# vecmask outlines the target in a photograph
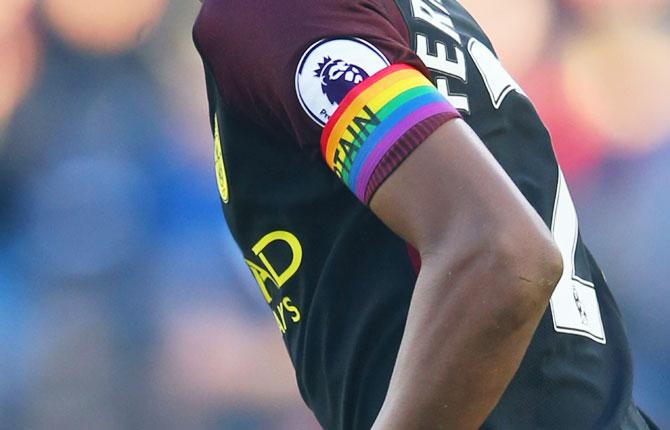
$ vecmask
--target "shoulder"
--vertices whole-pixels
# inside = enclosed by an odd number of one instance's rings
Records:
[[[211,69],[219,91],[225,103],[244,109],[246,114],[269,127],[283,127],[302,144],[318,145],[319,134],[345,95],[363,80],[393,63],[406,63],[423,70],[423,65],[410,49],[402,15],[393,0],[288,0],[280,2],[266,1],[247,2],[243,1],[205,0],[194,30],[194,39],[205,62]]]
[[[324,37],[342,34],[360,34],[368,32],[377,33],[381,30],[388,32],[397,32],[397,24],[403,19],[394,1],[390,0],[296,0],[270,1],[243,1],[203,0],[203,4],[194,28],[194,36],[196,43],[203,46],[211,42],[223,43],[231,47],[235,44],[247,48],[251,45],[283,47],[287,42],[296,41],[309,44],[308,37],[317,40],[319,36]]]

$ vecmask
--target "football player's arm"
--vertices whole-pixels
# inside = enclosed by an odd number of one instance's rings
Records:
[[[406,429],[477,429],[496,405],[516,371],[548,303],[550,296],[562,273],[562,260],[546,226],[472,130],[459,118],[444,124],[410,154],[377,190],[371,201],[371,208],[380,219],[419,251],[422,264],[414,292],[402,341],[387,396],[373,428],[379,430]]]

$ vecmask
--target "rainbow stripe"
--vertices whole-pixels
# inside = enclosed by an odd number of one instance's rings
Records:
[[[365,80],[347,94],[325,127],[321,137],[321,149],[326,162],[359,198],[364,201],[367,184],[386,153],[409,131],[424,120],[443,113],[455,113],[455,109],[422,73],[408,65],[396,63]]]

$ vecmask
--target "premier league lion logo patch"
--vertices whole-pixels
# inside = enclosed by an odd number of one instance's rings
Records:
[[[346,95],[358,84],[370,76],[390,65],[388,61],[381,52],[368,42],[357,38],[322,39],[310,47],[305,53],[301,59],[297,70],[295,82],[297,95],[303,108],[312,119],[320,125],[324,126]]]
[[[321,82],[323,92],[332,104],[339,104],[347,93],[359,83],[369,76],[363,69],[355,65],[349,64],[339,59],[333,60],[329,57],[325,57],[323,61],[315,72],[315,76],[319,78]]]

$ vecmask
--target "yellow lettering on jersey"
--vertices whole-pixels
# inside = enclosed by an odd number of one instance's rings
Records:
[[[275,281],[270,273],[254,263],[250,261],[245,259],[245,261],[249,267],[256,281],[259,286],[264,297],[267,303],[271,303],[272,297],[269,292],[266,285],[266,281],[269,280],[276,285]]]
[[[291,299],[288,297],[284,297],[280,303],[276,307],[273,311],[273,314],[279,328],[282,333],[285,333],[287,329],[287,315],[293,323],[296,324],[301,321],[301,315],[299,309],[293,305]]]
[[[287,283],[297,272],[300,268],[303,256],[303,249],[297,237],[288,231],[276,231],[263,236],[252,248],[253,254],[258,257],[260,263],[245,259],[267,303],[271,304],[273,300],[273,293]],[[301,319],[301,313],[298,307],[294,305],[290,297],[286,296],[282,298],[272,310],[275,320],[282,334],[286,333],[290,322],[297,324]],[[287,267],[281,270],[271,263],[265,253],[266,249],[271,245],[280,243],[290,254],[290,262]],[[268,288],[268,282],[274,285],[274,289]]]
[[[229,200],[229,190],[224,161],[221,146],[220,132],[219,127],[218,119],[215,115],[214,122],[214,146],[216,175],[220,196],[225,205]]]
[[[302,248],[298,239],[291,233],[284,231],[276,231],[266,235],[252,248],[252,252],[259,257],[275,281],[276,285],[280,288],[296,273],[300,266],[302,259]],[[292,257],[291,262],[287,268],[279,275],[262,251],[271,243],[281,241],[287,244],[292,252]]]
[[[286,332],[287,328],[285,319],[283,311],[283,303],[281,303],[277,306],[277,310],[273,310],[273,314],[279,328],[282,334]]]
[[[292,304],[291,300],[289,297],[285,297],[282,302],[284,305],[285,310],[289,312],[291,315],[291,319],[293,323],[297,323],[301,320],[301,316],[300,312],[298,308]]]
[[[299,323],[301,317],[300,312],[297,307],[292,304],[290,297],[284,297],[282,300],[272,312],[274,316],[280,331],[285,334],[288,328],[288,324],[286,322],[286,317],[290,317],[294,324]]]
[[[299,269],[301,264],[303,255],[302,247],[296,236],[286,231],[276,231],[266,235],[262,238],[252,247],[252,251],[260,260],[262,264],[257,264],[249,260],[245,260],[256,280],[267,302],[271,303],[272,299],[272,295],[268,289],[267,284],[268,280],[275,285],[276,289],[280,289]],[[279,272],[263,252],[269,245],[276,242],[281,242],[287,245],[291,253],[290,262],[288,266],[279,273]]]

